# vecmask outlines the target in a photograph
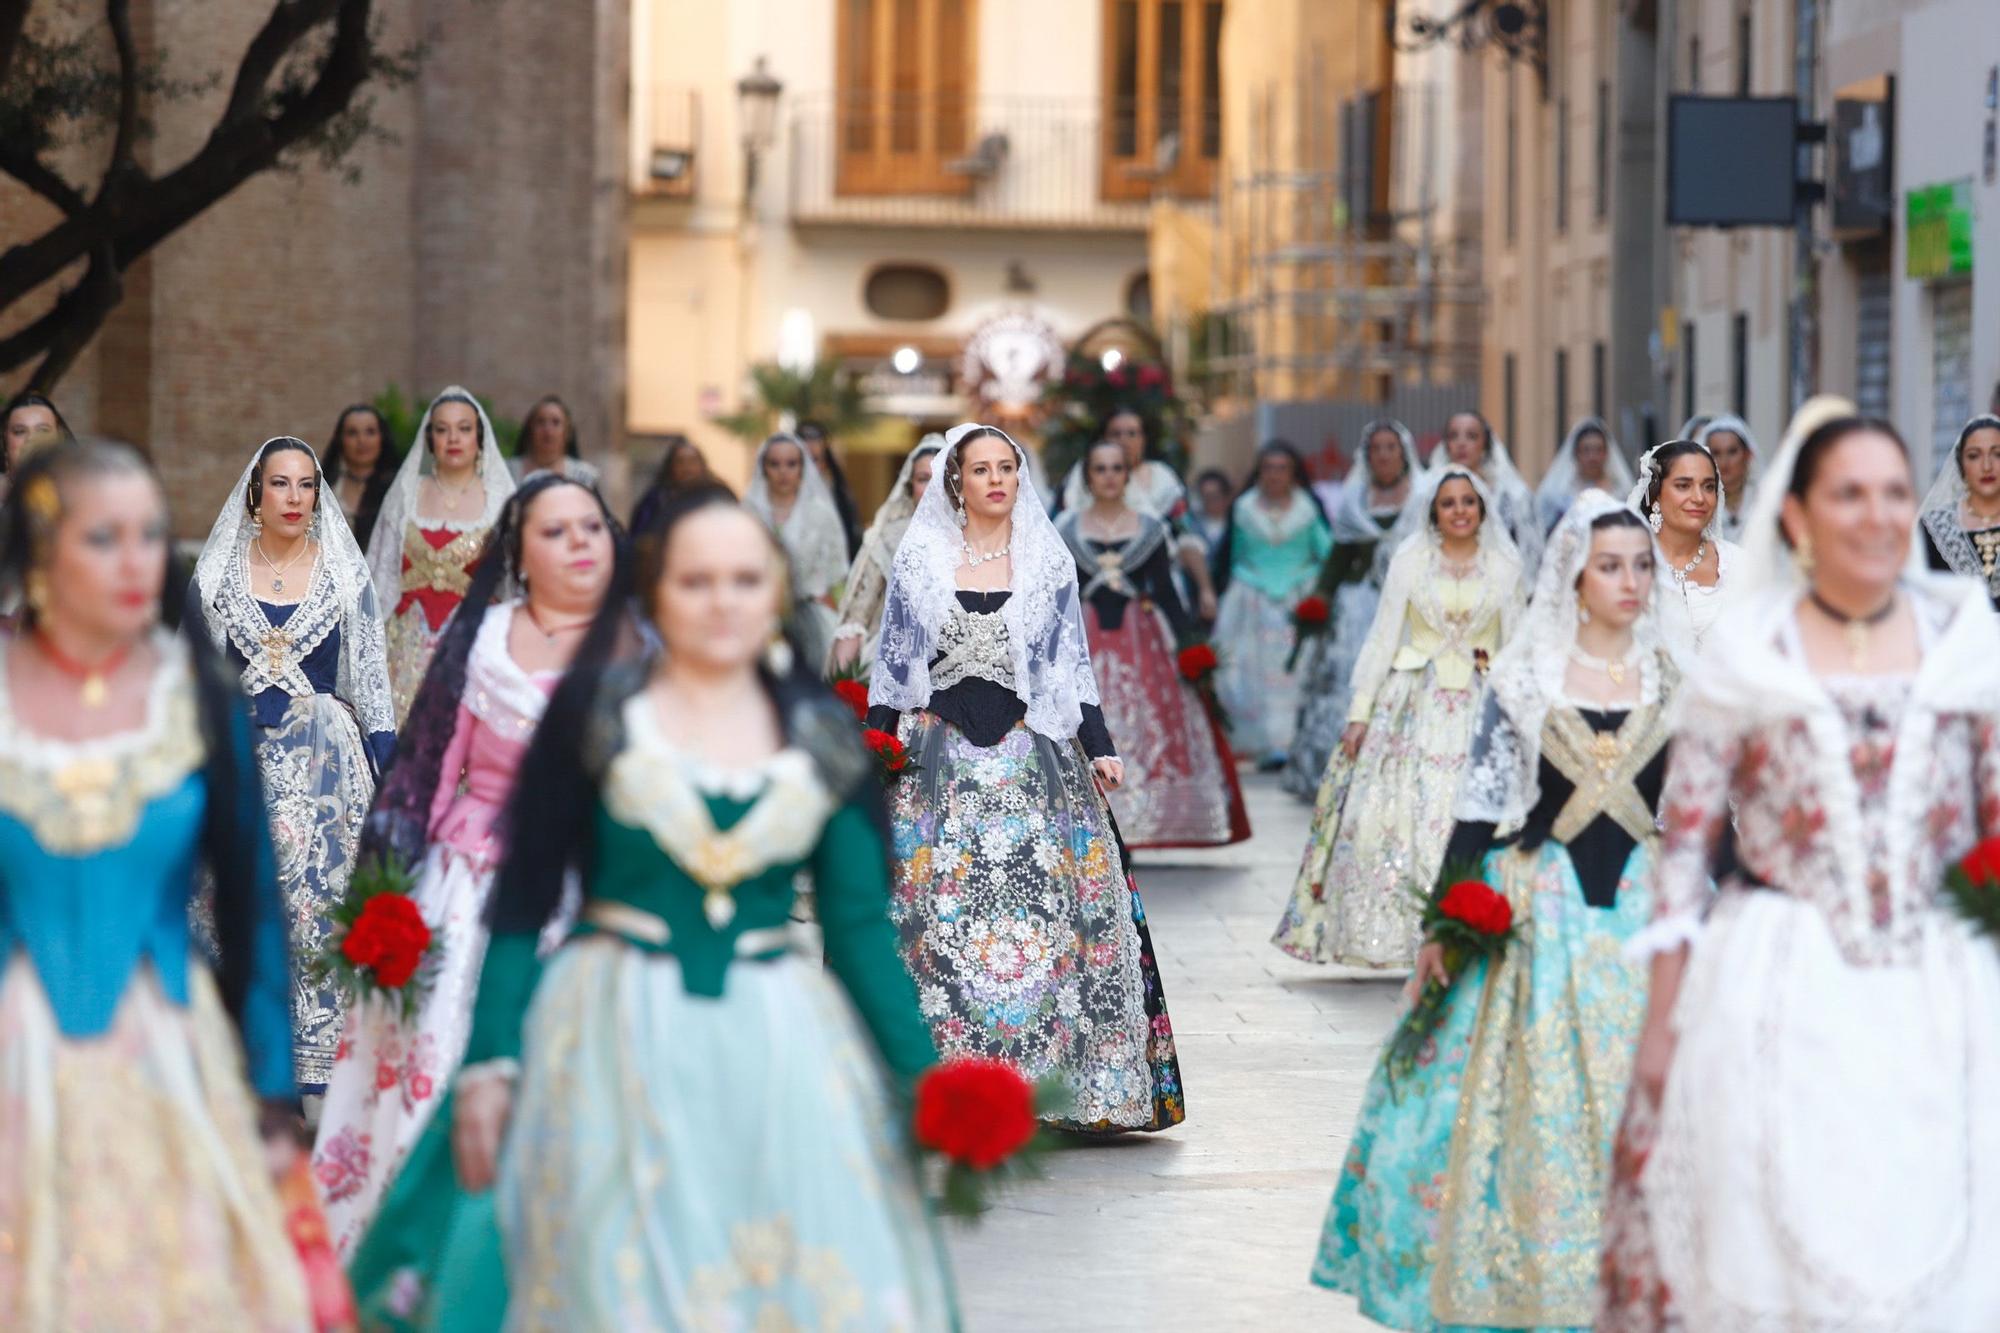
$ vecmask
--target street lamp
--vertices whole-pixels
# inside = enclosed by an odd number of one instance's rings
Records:
[[[1397,50],[1413,52],[1451,43],[1468,52],[1491,45],[1513,60],[1526,60],[1536,70],[1546,88],[1548,73],[1548,0],[1453,0],[1443,12],[1399,12],[1397,0],[1391,0],[1385,11],[1386,26],[1392,46]]]
[[[777,103],[783,88],[781,81],[768,71],[766,58],[760,55],[755,59],[752,71],[736,82],[745,163],[744,210],[749,213],[756,186],[758,165],[761,155],[771,147],[775,139]]]

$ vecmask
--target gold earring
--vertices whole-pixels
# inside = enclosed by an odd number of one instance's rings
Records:
[[[24,598],[30,610],[38,617],[45,613],[48,600],[47,576],[40,570],[28,572],[24,585]]]
[[[1799,574],[1804,578],[1810,578],[1814,570],[1815,560],[1810,536],[1801,536],[1794,548],[1794,560]]]

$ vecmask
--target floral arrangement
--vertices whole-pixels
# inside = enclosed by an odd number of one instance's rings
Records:
[[[1500,956],[1513,936],[1513,909],[1507,897],[1465,871],[1447,871],[1445,878],[1451,881],[1443,893],[1425,901],[1423,924],[1426,941],[1442,945],[1445,972],[1454,983],[1466,965],[1478,958],[1494,959]],[[1428,1059],[1451,983],[1429,980],[1392,1035],[1387,1052],[1387,1074],[1392,1089],[1397,1078],[1409,1076]]]
[[[1308,595],[1299,601],[1292,611],[1291,622],[1294,632],[1294,641],[1285,665],[1287,673],[1295,670],[1301,652],[1308,641],[1326,634],[1332,618],[1332,608],[1327,598],[1315,593]]]
[[[862,732],[862,740],[878,762],[880,777],[885,784],[891,784],[916,767],[907,748],[892,732],[865,726]]]
[[[1135,409],[1144,420],[1152,454],[1182,472],[1186,471],[1186,409],[1176,393],[1173,377],[1150,333],[1134,326],[1133,336],[1121,340],[1123,356],[1107,369],[1103,362],[1102,346],[1090,332],[1073,344],[1060,377],[1051,379],[1044,391],[1045,422],[1042,427],[1042,461],[1053,483],[1059,486],[1069,469],[1100,436],[1103,424],[1116,409]]]
[[[1039,1175],[1036,1159],[1042,1149],[1040,1116],[1058,1112],[1059,1084],[1034,1085],[1005,1061],[981,1057],[959,1057],[944,1062],[923,1074],[916,1083],[913,1127],[916,1143],[943,1160],[941,1210],[957,1216],[975,1216],[986,1209],[991,1186]]]
[[[1176,665],[1180,675],[1192,685],[1202,700],[1216,726],[1226,728],[1227,718],[1216,689],[1216,679],[1219,668],[1219,658],[1213,646],[1206,641],[1194,640],[1183,645],[1176,654]]]
[[[315,982],[334,982],[344,992],[357,999],[376,993],[399,1004],[404,1020],[411,1018],[429,971],[425,966],[436,954],[436,939],[411,896],[415,877],[408,868],[389,858],[379,857],[355,870],[345,895],[329,914],[333,928],[326,951],[309,968]]]
[[[865,722],[869,706],[868,699],[869,692],[867,682],[854,677],[835,678],[830,684],[835,695],[852,710],[858,720]]]
[[[1973,924],[1982,934],[2000,939],[2000,836],[1984,839],[1947,871],[1943,887],[1944,894],[1958,913]]]

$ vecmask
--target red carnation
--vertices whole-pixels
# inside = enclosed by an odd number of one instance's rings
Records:
[[[1028,1143],[1037,1130],[1033,1087],[1014,1068],[1000,1060],[985,1058],[958,1058],[939,1065],[922,1076],[917,1083],[914,1130],[920,1144],[977,1170],[988,1170],[1007,1160]]]
[[[865,720],[869,705],[869,695],[868,686],[858,679],[846,678],[833,683],[833,691],[855,714],[857,718]]]
[[[1109,371],[1106,376],[1106,381],[1115,388],[1123,388],[1127,385],[1128,377],[1125,370],[1122,366]]]
[[[1959,867],[1971,884],[1978,886],[1988,886],[2000,884],[2000,836],[1982,840],[1959,863]]]
[[[1205,643],[1197,643],[1181,650],[1177,659],[1179,671],[1188,680],[1198,680],[1217,668],[1218,660],[1213,648]]]
[[[1140,388],[1152,388],[1161,385],[1164,381],[1164,372],[1160,366],[1152,364],[1146,364],[1139,368],[1137,374],[1137,381]]]
[[[431,942],[431,932],[413,901],[402,894],[382,893],[369,898],[341,943],[342,953],[357,967],[371,968],[379,985],[395,990],[409,983]]]
[[[1323,625],[1330,619],[1330,606],[1325,598],[1315,595],[1310,595],[1301,600],[1294,609],[1294,617],[1300,624]]]
[[[1444,916],[1461,922],[1482,934],[1503,935],[1512,928],[1512,909],[1509,900],[1482,882],[1467,880],[1450,885],[1438,908]]]
[[[885,773],[892,774],[898,773],[907,767],[910,761],[908,750],[898,738],[886,731],[875,728],[865,728],[862,734],[863,741],[880,762]]]

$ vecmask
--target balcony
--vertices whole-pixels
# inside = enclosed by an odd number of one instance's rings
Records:
[[[790,219],[798,226],[884,226],[1137,233],[1146,230],[1148,182],[1171,175],[1174,166],[1106,161],[1105,109],[1093,99],[975,99],[946,94],[921,98],[873,95],[803,99],[790,128]]]

